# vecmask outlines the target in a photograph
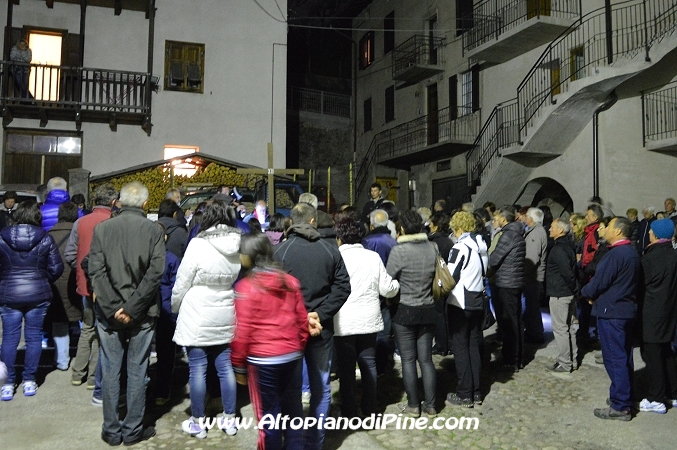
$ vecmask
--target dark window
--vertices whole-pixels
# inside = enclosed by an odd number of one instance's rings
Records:
[[[449,104],[450,120],[455,120],[458,116],[458,79],[457,75],[452,75],[454,76],[449,77]]]
[[[372,100],[373,99],[369,98],[364,101],[364,132],[370,131],[372,128]]]
[[[388,53],[393,50],[394,46],[395,38],[395,22],[394,11],[385,17],[384,22],[384,55]]]
[[[360,48],[359,65],[360,69],[364,69],[370,65],[371,65],[374,60],[374,32],[367,32],[360,41]]]
[[[201,44],[171,41],[165,41],[165,83],[164,90],[182,91],[203,93],[205,44]]]
[[[461,74],[461,106],[460,110],[461,115],[469,114],[480,109],[479,86],[479,65],[475,65],[471,70]]]
[[[465,32],[473,27],[473,0],[456,0],[456,35],[459,36]]]
[[[395,90],[394,86],[391,86],[385,89],[385,122],[389,122],[395,119]]]

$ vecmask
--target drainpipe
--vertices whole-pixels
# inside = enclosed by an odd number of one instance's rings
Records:
[[[599,131],[598,118],[600,113],[609,109],[617,102],[618,98],[614,90],[604,103],[595,109],[593,116],[593,196],[599,196]]]

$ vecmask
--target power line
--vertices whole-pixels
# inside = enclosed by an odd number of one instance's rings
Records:
[[[267,15],[274,20],[281,23],[286,23],[286,20],[281,20],[270,13],[257,1],[259,0],[253,0],[256,5]],[[278,8],[279,10],[279,5]]]
[[[340,27],[326,26],[300,25],[301,24],[288,24],[289,27],[299,28],[314,29],[321,29],[343,31],[362,31],[366,32],[373,31],[384,32],[388,31],[401,32],[428,33],[430,31],[426,29],[385,29],[363,28]],[[439,29],[434,33],[439,34],[445,34],[457,31],[456,29],[440,30]]]
[[[278,0],[274,0],[275,3],[279,11],[280,12],[283,19],[287,20],[284,13],[280,7]]]

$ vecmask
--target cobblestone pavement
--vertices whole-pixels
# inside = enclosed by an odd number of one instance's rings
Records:
[[[629,422],[604,421],[593,417],[592,409],[604,406],[608,394],[609,380],[602,366],[595,364],[591,353],[587,354],[580,369],[572,374],[555,374],[546,369],[553,364],[555,353],[554,342],[541,349],[528,348],[527,368],[516,374],[501,374],[489,369],[484,372],[483,389],[485,396],[484,405],[472,409],[452,408],[444,405],[444,397],[455,385],[453,357],[434,356],[438,377],[437,403],[439,418],[466,417],[480,419],[477,430],[458,429],[454,430],[397,430],[390,426],[387,430],[327,431],[325,449],[481,448],[490,449],[657,449],[674,448],[677,410],[669,410],[667,414],[639,413]],[[85,386],[75,387],[70,385],[70,372],[51,371],[45,378],[36,397],[26,398],[19,392],[12,402],[0,402],[0,448],[9,450],[30,449],[102,449],[108,446],[99,439],[102,416],[101,409],[90,405],[91,392]],[[185,388],[179,387],[171,404],[163,408],[148,407],[148,420],[156,422],[157,436],[133,447],[146,450],[164,449],[193,450],[214,448],[237,449],[252,449],[256,447],[256,431],[240,430],[234,438],[214,429],[204,441],[188,437],[180,431],[180,423],[189,416],[189,401]],[[404,395],[398,364],[394,371],[379,379],[379,403],[385,407],[385,413],[397,413],[396,403],[402,400]],[[640,401],[644,382],[643,365],[636,350],[636,400]],[[238,389],[242,417],[253,417],[245,389]],[[334,380],[332,415],[339,415],[338,382]],[[178,386],[187,379],[187,369],[180,366],[177,371]],[[209,402],[208,413],[219,413],[219,399]],[[486,352],[496,354],[496,346],[488,340]]]

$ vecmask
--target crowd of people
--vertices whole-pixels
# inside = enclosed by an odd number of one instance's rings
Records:
[[[466,204],[450,212],[442,199],[430,209],[398,211],[394,203],[383,199],[379,183],[370,186],[371,198],[361,211],[349,205],[332,215],[318,210],[316,196],[303,193],[288,217],[269,215],[262,200],[247,217],[225,186],[187,220],[178,204],[181,193],[172,189],[159,207],[157,223],[146,218],[148,188],[135,181],[119,189],[105,183],[94,190],[92,211],[84,210],[84,199],[70,198],[63,178],[49,181],[44,205],[29,200],[16,205],[16,193],[6,191],[0,213],[0,308],[3,330],[0,358],[7,372],[2,384],[1,400],[12,401],[19,378],[26,397],[37,394],[36,374],[46,331],[55,343],[55,368],[71,371],[71,385],[93,389],[92,404],[103,408],[102,440],[111,445],[133,445],[155,435],[153,427],[143,427],[151,350],[157,353],[157,374],[150,397],[157,407],[170,402],[175,355],[185,352],[188,361],[191,416],[180,425],[184,433],[199,439],[207,437],[205,419],[210,367],[217,377],[223,411],[217,425],[228,435],[236,435],[237,384],[247,385],[257,420],[271,413],[303,418],[303,401],[309,401],[307,416],[321,419],[330,415],[332,373],[338,374],[341,417],[363,417],[383,411],[377,401],[378,381],[399,359],[406,400],[397,405],[403,415],[435,417],[438,412],[437,377],[432,355],[453,355],[457,383],[444,402],[451,407],[472,408],[483,403],[484,331],[490,299],[496,318],[501,355],[494,370],[516,373],[524,367],[524,345],[545,343],[542,309],[548,306],[558,355],[550,370],[569,374],[579,367],[583,348],[602,347],[597,357],[611,379],[608,406],[593,411],[601,419],[631,420],[633,408],[633,347],[640,345],[648,370],[648,388],[638,410],[663,414],[677,403],[677,371],[674,342],[677,319],[677,252],[673,243],[677,218],[674,199],[666,199],[663,218],[656,217],[654,208],[643,208],[644,219],[638,222],[636,209],[627,210],[627,217],[615,216],[595,197],[584,212],[553,218],[549,208]],[[323,448],[324,428],[316,426],[308,430],[260,428],[258,448]],[[444,260],[454,283],[447,297],[436,300],[433,293],[439,257]],[[14,367],[23,322],[26,349],[23,373],[18,378]],[[75,359],[69,357],[70,336],[79,336]],[[361,376],[361,395],[356,388],[356,365]],[[417,362],[424,388],[419,392]]]

